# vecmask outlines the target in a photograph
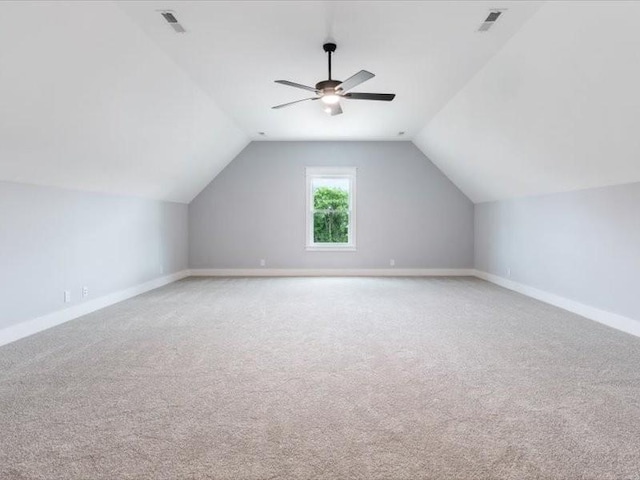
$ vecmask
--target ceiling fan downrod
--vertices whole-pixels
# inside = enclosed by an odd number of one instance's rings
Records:
[[[328,80],[332,80],[332,55],[335,51],[337,47],[338,46],[334,43],[325,43],[323,46],[324,51],[328,54]]]

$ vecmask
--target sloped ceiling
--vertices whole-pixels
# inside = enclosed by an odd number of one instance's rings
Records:
[[[411,138],[505,43],[539,8],[541,2],[490,0],[458,1],[220,1],[214,2],[153,0],[118,3],[165,52],[254,140],[406,140]],[[327,78],[327,65],[322,46],[330,38],[339,45],[333,59],[333,78],[344,80],[363,68],[377,75],[353,91],[397,93],[396,99],[390,103],[351,100],[343,102],[344,115],[329,117],[318,102],[309,102],[278,110],[270,109],[274,105],[310,97],[309,92],[276,84],[273,80],[284,79],[312,86]],[[492,8],[509,9],[489,33],[478,33],[477,29]],[[188,32],[177,36],[157,12],[163,9],[171,9]]]
[[[175,1],[113,2],[24,1],[2,2],[3,21],[0,39],[0,180],[23,182],[183,202],[189,202],[252,139],[264,140],[343,139],[410,139],[539,8],[539,1],[408,2],[404,1],[342,2],[325,1],[189,2]],[[326,57],[320,45],[331,38],[339,44],[334,63],[334,77],[344,78],[364,68],[377,73],[363,91],[396,92],[394,103],[351,101],[341,117],[329,117],[313,104],[275,111],[270,106],[303,97],[306,92],[274,84],[273,79],[284,78],[312,84],[326,76]],[[491,8],[509,8],[489,35],[475,32]],[[188,31],[177,35],[160,16],[158,9],[173,9]]]
[[[133,21],[112,2],[3,2],[0,38],[0,180],[39,184],[183,202],[189,202],[249,141],[248,137],[215,103],[200,87],[151,41]]]
[[[464,2],[3,2],[0,52],[0,179],[184,202],[189,202],[251,140],[260,139],[256,132],[267,131],[267,140],[339,139],[366,140],[411,139],[475,202],[640,181],[640,135],[636,132],[640,113],[640,2],[520,2],[484,1]],[[325,57],[320,45],[329,38],[339,43],[334,62],[334,74],[341,79],[363,68],[378,75],[357,90],[397,93],[392,104],[351,101],[341,117],[328,117],[312,103],[274,112],[272,105],[305,97],[306,93],[272,83],[280,77],[311,85],[325,76]],[[475,32],[491,8],[506,8],[505,14],[488,34]],[[188,33],[175,35],[156,10],[174,9]]]
[[[412,140],[455,183],[476,203],[495,200],[640,181],[640,8],[640,2],[561,2],[547,2],[442,110]]]

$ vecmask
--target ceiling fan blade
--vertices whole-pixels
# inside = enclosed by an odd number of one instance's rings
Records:
[[[395,94],[390,94],[368,93],[357,93],[348,93],[342,96],[345,98],[352,99],[368,100],[387,101],[391,101],[395,98]]]
[[[343,113],[340,103],[336,103],[329,106],[330,111],[330,115],[333,116],[338,115]]]
[[[320,98],[318,97],[310,97],[312,98],[308,98],[295,101],[283,104],[277,105],[278,106],[273,106],[272,109],[278,109],[292,105],[298,103],[303,102],[309,100],[317,100]]]
[[[336,89],[340,89],[345,92],[366,81],[374,77],[374,74],[365,70],[360,71],[337,86]]]
[[[285,80],[276,80],[275,83],[277,83],[302,89],[314,92],[318,92],[315,88],[292,82]]]

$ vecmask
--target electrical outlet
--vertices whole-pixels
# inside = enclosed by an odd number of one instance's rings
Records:
[[[266,265],[266,260],[264,259],[260,259],[260,265],[261,267],[265,267]]]
[[[394,259],[390,259],[389,264],[389,265],[393,267],[394,265],[395,267],[395,261]]]
[[[71,292],[69,291],[64,291],[64,302],[67,303],[71,302]]]
[[[85,298],[89,296],[89,288],[87,286],[83,286],[82,291],[82,298]]]

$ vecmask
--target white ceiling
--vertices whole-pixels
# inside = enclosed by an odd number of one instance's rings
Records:
[[[640,2],[569,2],[547,2],[540,10],[413,140],[444,172],[458,186],[475,202],[480,202],[640,181]]]
[[[540,6],[540,2],[490,0],[458,2],[375,1],[359,2],[320,2],[262,1],[252,2],[130,1],[118,3],[142,28],[252,139],[266,140],[344,139],[408,139],[420,130],[448,101],[505,43]],[[354,91],[398,94],[393,102],[344,101],[344,115],[330,117],[323,112],[320,103],[308,102],[280,110],[271,110],[271,106],[311,96],[309,92],[276,84],[275,79],[284,79],[312,86],[327,78],[326,56],[321,45],[329,39],[335,40],[338,46],[333,63],[333,77],[343,80],[362,69],[375,73],[377,77],[357,87]],[[491,8],[509,8],[490,32],[479,34],[476,30]],[[186,30],[187,34],[176,34],[158,13],[159,9],[172,9]],[[266,139],[257,135],[259,131],[267,132]],[[398,131],[406,131],[406,136],[398,138]]]
[[[216,103],[179,68],[112,2],[2,2],[3,20],[0,31],[0,180],[39,184],[184,202],[190,201],[248,143],[248,138],[219,108]]]
[[[0,179],[185,202],[190,201],[251,140],[345,139],[412,140],[475,202],[640,181],[638,119],[640,115],[640,2],[388,2],[4,2],[0,49]],[[326,76],[326,57],[320,46],[329,38],[338,42],[333,75],[341,80],[363,68],[378,75],[354,90],[398,94],[392,103],[345,101],[345,115],[329,118],[315,102],[275,111],[270,106],[305,97],[306,92],[272,83],[279,78],[312,85]],[[491,8],[507,8],[506,13],[488,34],[475,31]],[[158,9],[172,9],[189,32],[176,35],[160,16]]]

